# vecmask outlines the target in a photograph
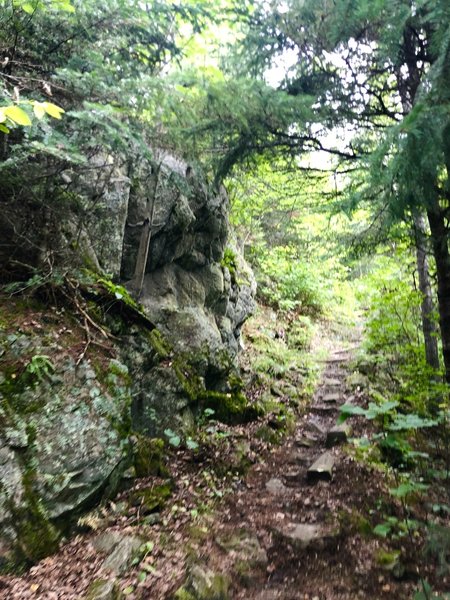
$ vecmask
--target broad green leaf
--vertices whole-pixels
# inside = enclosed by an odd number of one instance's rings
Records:
[[[45,101],[42,105],[46,113],[53,117],[57,119],[61,119],[61,114],[65,112],[62,108],[52,103],[46,102]]]
[[[141,551],[147,554],[153,551],[154,547],[154,542],[152,541],[148,541],[141,546]]]
[[[30,3],[26,3],[21,5],[22,10],[28,14],[33,14],[34,10],[35,12],[35,7],[31,4]]]
[[[181,438],[174,432],[170,429],[166,429],[165,431],[164,429],[164,433],[168,438],[168,442],[173,446],[177,447],[179,446],[181,442]]]
[[[9,106],[4,109],[4,114],[12,121],[19,125],[26,126],[31,126],[32,123],[29,117],[25,111],[19,107],[15,105]]]
[[[141,571],[138,576],[138,581],[139,583],[143,583],[145,581],[147,577],[147,573],[145,571]]]
[[[187,438],[186,443],[187,448],[191,450],[197,450],[199,446],[197,442],[196,442],[190,438]]]
[[[351,416],[356,415],[361,415],[365,416],[366,411],[360,407],[352,404],[343,404],[340,408],[340,414],[338,420],[339,423],[341,423]]]
[[[5,125],[1,124],[0,125],[0,131],[7,134],[8,133],[10,133],[10,130]]]
[[[396,431],[399,430],[403,430],[416,429],[428,427],[432,427],[438,425],[437,421],[431,419],[423,418],[416,414],[409,414],[405,415],[401,414],[397,414],[394,419],[392,423],[389,425],[389,429]]]
[[[404,483],[400,484],[397,488],[392,488],[389,490],[391,495],[398,498],[403,498],[412,493],[426,491],[429,486],[424,484],[412,482],[407,482],[409,483]]]
[[[366,412],[366,417],[369,419],[373,419],[379,416],[385,415],[391,411],[398,406],[398,401],[388,401],[381,404],[377,404],[370,402],[368,408]]]
[[[43,118],[46,113],[46,111],[42,103],[38,102],[34,102],[33,105],[33,110],[35,115],[39,120]]]
[[[386,523],[381,523],[383,524],[378,524],[373,530],[374,534],[382,537],[386,537],[388,535],[391,530],[391,528],[390,524]]]
[[[56,4],[58,8],[67,12],[75,13],[75,7],[70,4],[69,0],[54,0],[54,4]]]

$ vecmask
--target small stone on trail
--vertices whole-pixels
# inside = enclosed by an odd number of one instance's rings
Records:
[[[313,418],[308,421],[307,424],[308,429],[309,429],[320,435],[324,435],[326,433],[326,429],[325,428],[320,422]]]
[[[340,398],[340,394],[338,393],[331,393],[323,396],[322,400],[326,403],[335,403],[339,402]]]
[[[336,410],[336,406],[332,404],[328,403],[330,404],[317,404],[312,406],[311,409],[317,412],[329,412],[334,411]]]
[[[320,480],[331,481],[332,477],[332,473],[335,461],[335,459],[331,453],[325,452],[316,460],[308,470],[307,475],[308,481],[314,482]]]
[[[267,553],[262,547],[256,535],[252,531],[241,530],[236,533],[227,539],[217,539],[216,541],[218,545],[228,552],[234,552],[241,560],[245,560],[251,567],[260,566],[266,567],[268,562]]]
[[[323,362],[328,363],[339,363],[347,361],[349,358],[349,356],[341,355],[334,355],[336,356],[331,356],[323,361]]]
[[[174,600],[229,600],[228,590],[229,586],[229,579],[224,574],[216,573],[207,568],[199,565],[193,565],[190,569],[186,584],[177,591],[174,596]]]
[[[334,378],[325,378],[323,382],[324,385],[327,386],[333,387],[334,386],[340,386],[342,385],[342,381],[338,379]]]
[[[351,429],[350,425],[344,424],[336,425],[328,432],[326,440],[326,446],[331,447],[343,443],[347,443],[348,439],[351,434]]]
[[[281,480],[276,478],[272,478],[265,484],[268,491],[270,493],[274,495],[280,495],[286,493],[287,489],[286,487]]]
[[[118,544],[123,538],[123,535],[116,531],[108,531],[98,535],[92,542],[92,544],[95,550],[106,554],[111,552]]]
[[[327,530],[320,525],[316,524],[297,523],[290,523],[287,527],[275,529],[275,534],[299,549],[305,549],[309,547],[313,547],[317,549],[323,548],[326,542],[337,536],[332,532]]]
[[[89,586],[86,596],[83,598],[86,600],[119,600],[123,597],[121,592],[117,584],[114,580],[103,580],[99,579],[93,581]]]
[[[299,447],[305,447],[309,448],[315,445],[317,441],[318,440],[314,437],[310,436],[302,436],[294,440],[294,444]]]
[[[111,554],[107,557],[102,566],[103,569],[111,571],[118,575],[122,574],[127,570],[138,553],[143,543],[142,539],[135,536],[128,536],[123,538],[115,547]]]
[[[302,475],[302,471],[294,470],[296,471],[292,471],[286,472],[283,476],[283,478],[288,482],[294,482],[299,481]]]

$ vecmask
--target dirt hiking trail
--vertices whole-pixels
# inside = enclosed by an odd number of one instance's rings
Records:
[[[380,474],[354,459],[345,448],[345,443],[352,432],[350,424],[338,425],[339,406],[345,403],[362,403],[364,392],[358,388],[351,392],[346,386],[348,367],[354,348],[333,350],[326,361],[321,382],[307,411],[299,421],[294,434],[263,463],[252,469],[241,489],[227,501],[214,537],[203,552],[213,570],[220,571],[234,551],[238,575],[233,577],[231,598],[245,600],[353,600],[359,598],[378,600],[385,598],[405,599],[411,597],[417,583],[397,580],[377,565],[374,558],[380,551],[380,541],[367,534],[366,517],[377,503]],[[218,545],[228,553],[216,552]]]

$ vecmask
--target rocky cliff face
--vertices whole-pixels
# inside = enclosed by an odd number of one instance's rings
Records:
[[[139,260],[139,245],[142,240],[144,225],[135,225],[149,219],[150,237],[148,254],[139,295],[139,299],[149,316],[174,345],[181,351],[205,351],[214,364],[216,354],[226,352],[232,359],[238,351],[240,328],[254,307],[254,280],[251,272],[233,250],[228,221],[228,199],[224,189],[212,194],[192,176],[188,167],[180,163],[175,163],[167,157],[161,157],[157,174],[151,173],[148,178],[151,198],[139,187],[131,186],[124,236],[121,273],[121,278],[132,290],[136,283],[136,267]]]
[[[91,281],[107,275],[130,290],[156,328],[150,332],[142,324],[129,322],[119,310],[113,314],[111,307],[124,295],[110,283],[104,284],[112,300],[93,308],[93,319],[101,319],[102,328],[115,334],[105,353],[100,346],[84,354],[86,321],[76,325],[61,301],[49,311],[48,299],[26,310],[19,302],[0,311],[0,565],[12,560],[35,560],[51,551],[69,522],[108,491],[113,491],[132,454],[128,440],[131,430],[150,436],[161,436],[166,428],[182,430],[191,427],[195,413],[212,404],[219,415],[250,415],[233,373],[241,327],[253,308],[254,282],[251,272],[234,248],[228,225],[228,200],[224,190],[211,194],[181,162],[162,155],[153,164],[131,169],[108,159],[98,163],[95,177],[68,172],[62,174],[71,194],[63,196],[70,206],[61,219],[60,194],[36,203],[36,195],[25,190],[21,199],[11,193],[1,198],[0,229],[3,234],[4,271],[11,280],[23,266],[47,270],[43,283],[66,272],[89,268]],[[95,300],[91,298],[84,304],[86,311]]]

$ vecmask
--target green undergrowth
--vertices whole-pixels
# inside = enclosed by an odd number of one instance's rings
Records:
[[[349,382],[365,390],[367,399],[364,405],[345,404],[341,409],[341,420],[358,417],[367,421],[369,434],[353,440],[357,457],[382,471],[385,475],[387,491],[384,501],[373,507],[371,518],[372,534],[385,542],[384,546],[374,558],[375,564],[397,576],[403,573],[407,545],[409,555],[415,554],[414,561],[418,569],[420,585],[414,598],[442,598],[438,592],[442,589],[441,577],[450,573],[450,562],[448,552],[450,536],[450,482],[448,466],[450,462],[448,441],[450,437],[450,391],[443,381],[442,372],[433,370],[426,362],[420,311],[421,298],[403,267],[385,263],[366,283],[361,295],[366,307],[366,321],[362,346],[354,365],[356,371]]]
[[[288,406],[298,407],[305,403],[312,394],[318,378],[318,368],[312,350],[312,341],[318,326],[310,317],[290,312],[277,311],[261,305],[256,315],[244,327],[244,341],[246,348],[241,359],[241,363],[248,380],[263,389],[267,407],[272,408],[273,401],[279,404],[281,398]]]

